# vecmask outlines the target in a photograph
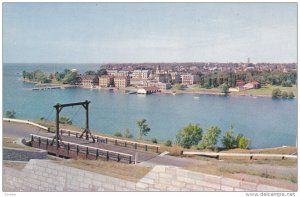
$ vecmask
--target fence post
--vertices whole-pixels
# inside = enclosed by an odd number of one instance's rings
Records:
[[[137,149],[137,143],[135,143],[135,149]]]
[[[31,142],[33,142],[34,138],[32,134],[31,137]]]
[[[70,131],[68,131],[68,136],[70,136]]]
[[[120,161],[120,156],[119,152],[117,156],[118,162]]]
[[[115,145],[117,145],[117,140],[115,140]]]
[[[125,141],[125,147],[127,147],[127,143]]]
[[[108,138],[106,138],[105,141],[106,145],[108,142]]]
[[[145,145],[145,149],[147,152],[147,145]]]
[[[129,158],[129,163],[130,165],[132,161],[130,160],[132,159],[130,155]]]
[[[78,138],[78,133],[76,133],[76,138]]]
[[[69,142],[67,146],[68,151],[68,155],[69,157],[70,146]]]
[[[99,149],[96,149],[96,159],[98,159],[99,155]]]
[[[86,151],[86,158],[87,158],[89,153],[88,148],[87,146]]]
[[[48,150],[48,137],[46,140],[46,150]]]
[[[99,137],[97,137],[97,141],[99,144]]]
[[[63,134],[63,130],[61,128],[60,133],[61,131],[61,136]]]
[[[38,138],[39,148],[40,148],[41,141],[40,137]]]
[[[156,148],[156,152],[158,153],[158,145]]]
[[[77,145],[76,149],[77,147],[77,158],[78,156],[79,150],[79,146]]]
[[[109,152],[107,150],[106,155],[106,159],[109,160]]]

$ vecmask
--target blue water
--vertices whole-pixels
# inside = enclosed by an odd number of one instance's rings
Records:
[[[295,145],[296,141],[297,127],[297,99],[289,100],[274,100],[270,98],[257,97],[229,96],[229,97],[187,94],[175,95],[160,94],[158,95],[132,95],[104,90],[76,89],[57,89],[42,91],[30,91],[23,89],[34,86],[18,80],[21,76],[22,70],[31,71],[38,69],[47,72],[63,71],[66,68],[76,68],[81,72],[88,70],[96,70],[101,66],[97,65],[83,65],[71,64],[67,65],[35,64],[28,65],[24,64],[4,64],[3,69],[3,114],[8,110],[13,110],[17,112],[16,117],[22,119],[38,119],[42,117],[55,121],[55,112],[53,106],[58,103],[80,102],[86,100],[91,100],[90,111],[90,129],[110,134],[116,131],[124,131],[126,127],[135,135],[137,130],[136,125],[136,119],[146,118],[151,128],[148,138],[156,137],[161,140],[165,140],[170,139],[174,141],[176,133],[182,127],[190,123],[199,123],[203,129],[216,125],[220,127],[223,133],[233,124],[236,132],[243,134],[251,139],[251,147],[255,148],[272,147],[286,145]],[[72,108],[64,108],[61,113],[62,116],[70,117],[75,125],[84,127],[85,119],[85,110],[77,106]],[[199,96],[199,99],[194,99],[193,96]]]

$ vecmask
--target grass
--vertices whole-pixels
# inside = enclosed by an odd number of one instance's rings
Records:
[[[266,85],[268,86],[264,86],[258,89],[254,89],[246,90],[234,93],[231,94],[238,95],[244,94],[259,95],[268,96],[272,96],[272,91],[277,88],[278,88],[282,91],[284,91],[288,92],[292,91],[297,98],[297,96],[298,91],[297,90],[297,86],[293,85],[293,87],[286,87],[278,86]]]
[[[292,146],[287,146],[283,147],[268,148],[260,149],[254,149],[250,150],[244,149],[233,149],[222,151],[220,152],[229,153],[256,153],[273,154],[292,154],[297,153],[297,148]]]
[[[54,162],[67,166],[71,167],[101,174],[130,181],[132,181],[136,182],[145,176],[145,175],[153,168],[144,166],[136,165],[131,165],[123,163],[115,162],[116,161],[92,160],[82,160],[80,159],[76,160],[70,159],[66,160],[56,159],[52,159]]]
[[[4,167],[13,168],[18,170],[22,170],[26,165],[27,164],[26,162],[22,162],[8,161],[3,161],[3,165]]]
[[[30,150],[34,150],[34,148],[27,146],[19,144],[16,143],[17,138],[16,140],[16,138],[7,137],[3,137],[3,147],[14,148],[19,149]]]
[[[289,181],[291,183],[297,183],[297,177],[294,177],[294,175],[289,175],[270,173],[268,171],[256,169],[244,168],[230,165],[231,162],[224,161],[221,163],[214,162],[208,161],[207,163],[203,164],[193,165],[185,167],[184,168],[184,169],[193,171],[198,172],[209,174],[226,177],[231,178],[236,178],[235,174],[243,174],[256,176],[264,178],[272,179]],[[223,165],[226,164],[228,165]]]

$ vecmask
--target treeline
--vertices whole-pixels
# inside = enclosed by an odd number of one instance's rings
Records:
[[[23,71],[22,76],[23,74],[23,79],[26,79],[30,81],[44,83],[51,83],[52,80],[51,79],[50,75],[39,70],[38,70],[31,72]]]
[[[268,84],[286,87],[290,87],[293,85],[297,84],[297,72],[291,72],[285,73],[276,71],[272,72],[268,71],[245,71],[241,72],[236,72],[238,73],[230,72],[218,72],[207,74],[198,74],[200,75],[200,79],[199,83],[202,87],[209,88],[213,88],[217,87],[222,84],[227,84],[231,87],[235,87],[236,85],[236,80],[242,80],[246,82],[247,83],[253,81],[258,81],[261,85],[265,85]]]
[[[219,127],[215,126],[209,127],[211,128],[206,129],[206,132],[204,133],[202,128],[197,124],[189,124],[178,131],[176,135],[176,144],[184,148],[190,148],[192,147],[198,149],[214,149],[220,137],[221,131]],[[236,134],[235,135],[233,126],[231,126],[228,131],[225,132],[223,137],[221,138],[221,142],[224,147],[224,148],[229,149],[235,148],[248,149],[250,145],[250,139],[247,138],[241,134]]]

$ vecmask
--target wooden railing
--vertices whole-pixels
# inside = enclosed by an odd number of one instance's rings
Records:
[[[147,151],[152,150],[150,151],[158,152],[160,146],[137,142],[126,140],[115,138],[105,136],[97,135],[92,135],[96,138],[97,142],[103,143],[116,145],[126,147],[135,149],[139,149]],[[60,131],[61,135],[66,134],[69,136],[71,136],[72,135],[77,137],[77,138],[82,134],[79,132],[65,129],[61,129]]]
[[[69,158],[93,159],[101,159],[112,160],[120,162],[132,163],[133,161],[133,155],[107,150],[89,146],[63,141],[59,141],[58,148],[56,145],[56,141],[50,138],[45,137],[37,135],[31,134],[31,143],[33,147],[47,150],[49,154],[50,153],[54,154],[57,156],[61,156]],[[52,143],[53,140],[53,145]]]

